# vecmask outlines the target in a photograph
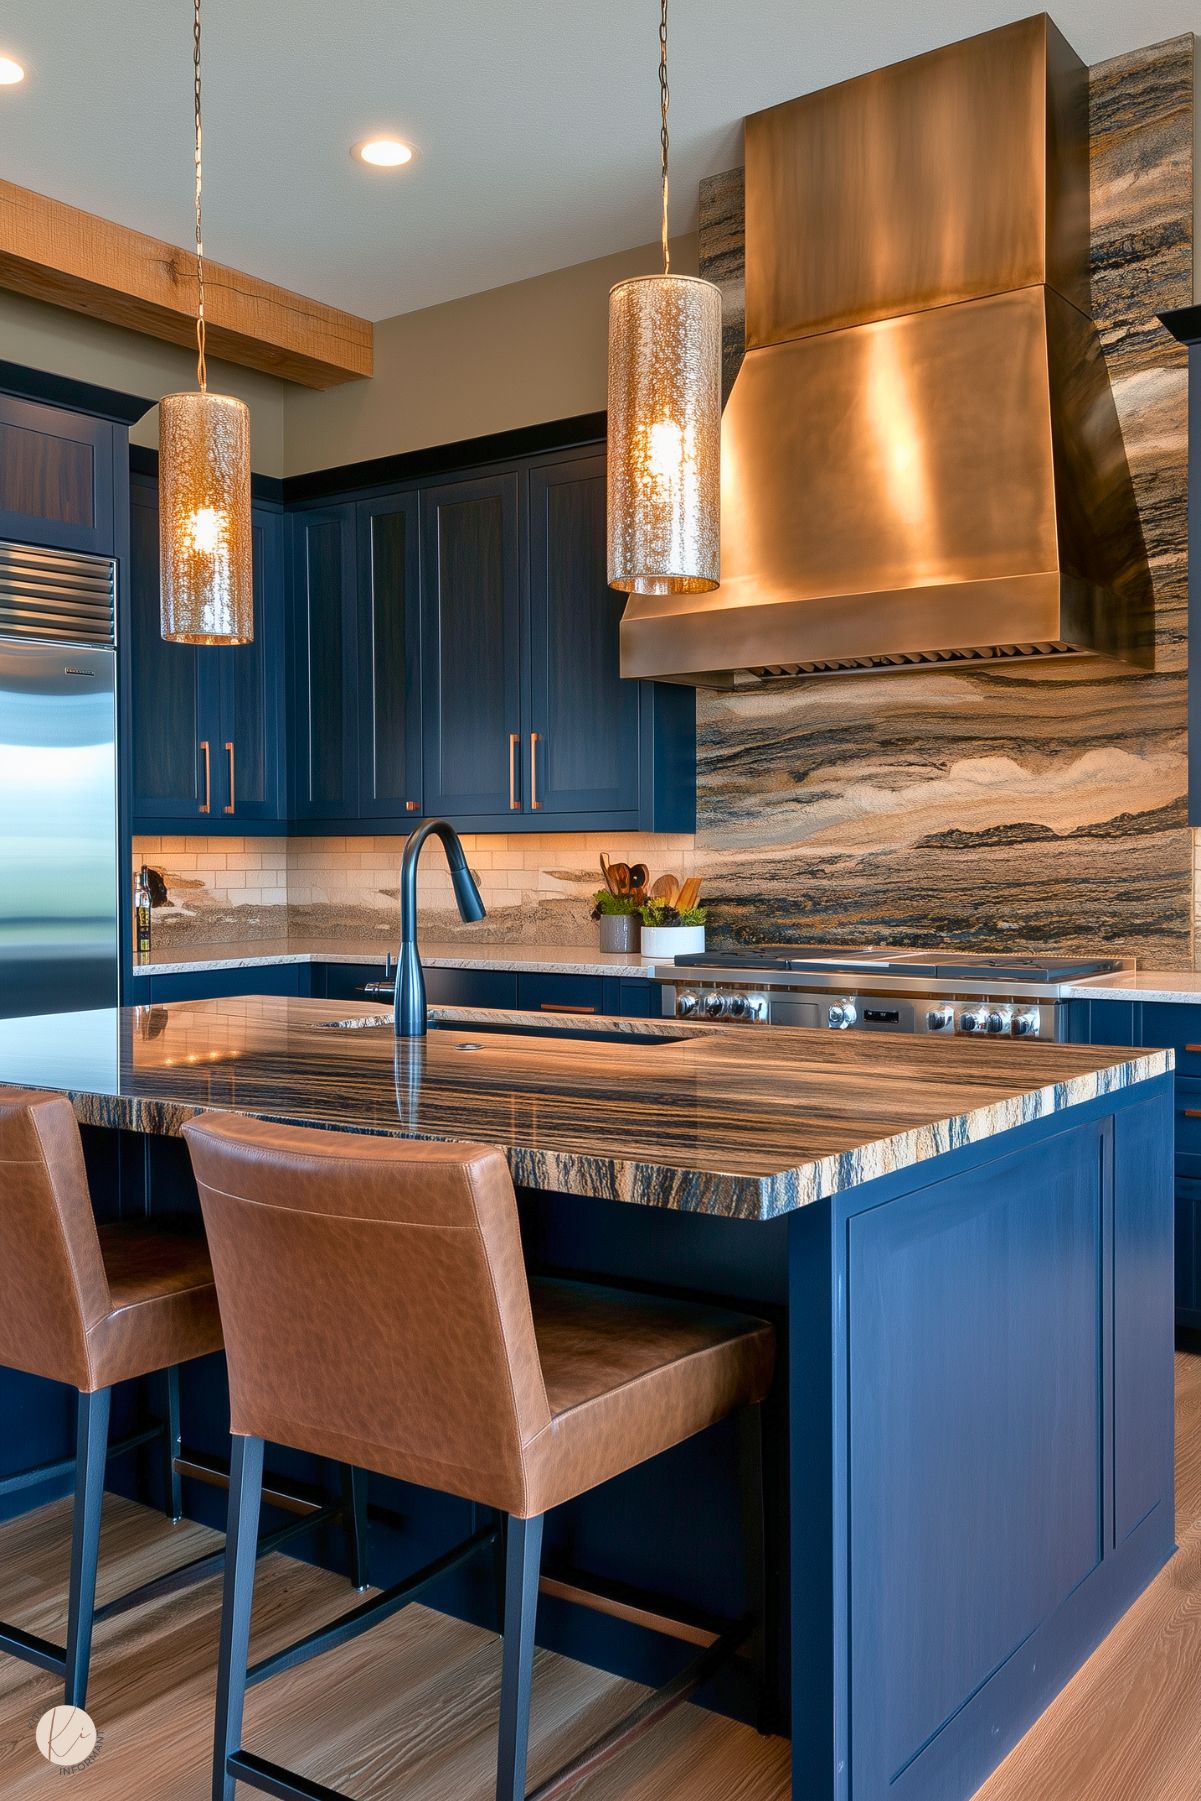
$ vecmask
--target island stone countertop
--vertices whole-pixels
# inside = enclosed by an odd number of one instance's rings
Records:
[[[1169,1071],[1173,1054],[1045,1043],[970,1042],[819,1032],[796,1028],[692,1026],[673,1021],[592,1018],[584,1030],[575,1016],[435,1008],[428,1038],[396,1041],[386,1017],[367,1008],[274,997],[244,997],[0,1021],[0,1083],[64,1090],[83,1124],[172,1136],[199,1111],[228,1110],[294,1123],[428,1139],[495,1143],[505,1147],[516,1183],[531,1188],[746,1219],[767,1219]]]
[[[1097,976],[1069,985],[1070,997],[1080,999],[1201,1004],[1201,972],[1183,971],[1125,970],[1106,976]]]
[[[164,944],[133,965],[133,976],[173,975],[294,964],[379,964],[382,978],[385,953],[396,954],[396,940],[362,940],[292,936],[280,939],[244,940],[228,944]],[[649,978],[662,958],[641,957],[636,953],[603,953],[593,944],[569,946],[490,943],[430,943],[421,940],[422,963],[428,967]]]

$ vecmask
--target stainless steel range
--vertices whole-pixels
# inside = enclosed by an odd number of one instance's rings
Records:
[[[669,1016],[734,1022],[910,1033],[1061,1040],[1067,1037],[1067,1011],[1072,982],[1135,966],[1131,960],[993,955],[958,951],[777,945],[745,951],[682,956],[654,971],[663,988],[663,1012]]]

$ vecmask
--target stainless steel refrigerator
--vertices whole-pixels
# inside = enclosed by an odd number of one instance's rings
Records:
[[[115,568],[108,559],[0,543],[0,1018],[117,1005],[119,980],[119,908],[115,648]]]

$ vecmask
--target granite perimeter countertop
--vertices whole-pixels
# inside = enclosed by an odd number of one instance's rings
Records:
[[[1107,976],[1100,976],[1069,985],[1071,998],[1106,1000],[1201,1004],[1201,973],[1188,971],[1135,971],[1127,970]]]
[[[190,1117],[215,1108],[301,1124],[440,1140],[497,1143],[506,1148],[515,1181],[526,1187],[755,1220],[772,1218],[878,1177],[1168,1072],[1173,1054],[1034,1042],[982,1042],[777,1028],[745,1029],[626,1019],[589,1019],[586,1039],[575,1016],[434,1007],[430,1017],[446,1025],[421,1040],[395,1040],[385,1014],[352,1005],[254,996],[0,1021],[0,1084],[60,1089],[70,1095],[82,1124],[174,1135]],[[576,1036],[536,1036],[557,1024]]]
[[[379,964],[381,978],[386,951],[395,956],[397,947],[394,941],[291,937],[283,939],[247,940],[229,944],[178,944],[155,949],[147,960],[134,962],[133,976],[165,975],[306,963]],[[644,958],[635,953],[619,954],[601,953],[595,944],[572,946],[440,943],[421,941],[422,965],[433,967],[627,977],[650,977],[661,958]]]

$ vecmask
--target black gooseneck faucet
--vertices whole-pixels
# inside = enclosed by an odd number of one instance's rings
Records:
[[[416,939],[417,923],[416,876],[422,848],[431,834],[440,837],[444,847],[460,917],[467,923],[485,918],[486,910],[475,881],[469,869],[460,839],[454,828],[443,819],[426,820],[407,840],[400,871],[400,942],[395,989],[394,1012],[395,1035],[399,1038],[415,1038],[427,1034],[426,988]]]

